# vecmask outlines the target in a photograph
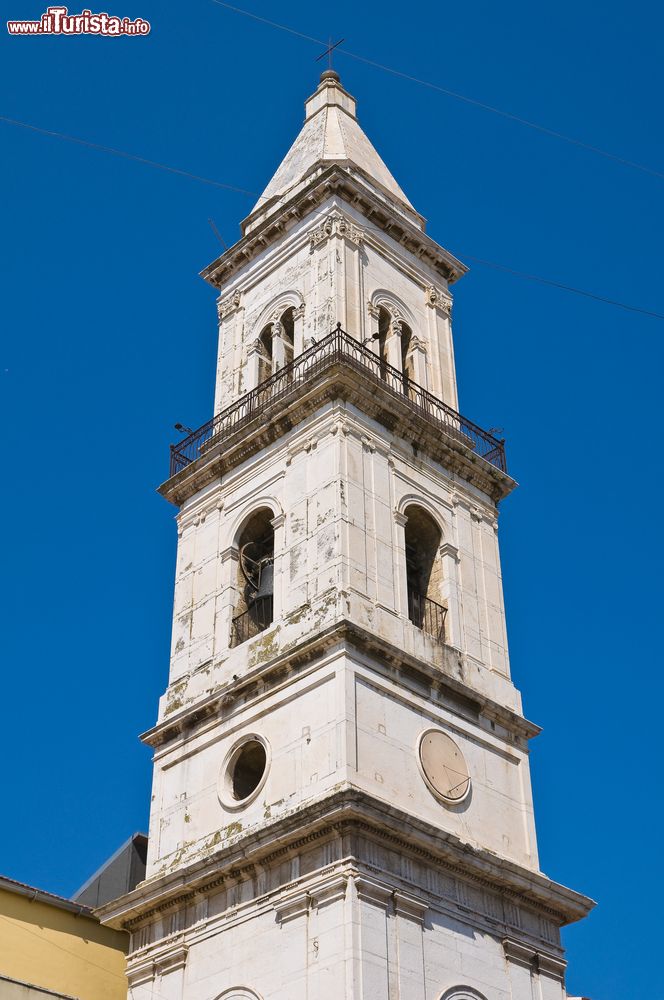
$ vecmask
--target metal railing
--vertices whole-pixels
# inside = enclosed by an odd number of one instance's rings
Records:
[[[273,595],[269,594],[256,599],[245,612],[232,619],[230,642],[231,647],[237,646],[265,630],[273,622]]]
[[[440,642],[445,642],[445,621],[447,613],[447,609],[418,592],[409,590],[408,595],[408,615],[410,620],[414,625]]]
[[[368,376],[379,386],[406,402],[413,413],[465,445],[486,461],[504,472],[506,468],[504,441],[495,437],[458,413],[341,329],[339,324],[335,330],[218,414],[208,422],[177,444],[171,445],[170,477],[175,475],[202,456],[212,446],[221,442],[263,412],[267,406],[279,400],[296,399],[304,387],[335,364],[343,364]]]

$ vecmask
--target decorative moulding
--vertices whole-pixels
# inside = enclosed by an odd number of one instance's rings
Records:
[[[428,905],[407,894],[400,891],[394,891],[394,905],[396,914],[423,924]]]
[[[278,900],[274,903],[274,907],[277,921],[281,924],[286,923],[300,916],[304,915],[308,912],[310,900],[309,894],[305,891]]]
[[[360,245],[364,239],[364,231],[349,220],[341,212],[332,212],[324,221],[311,231],[309,238],[311,251],[334,235],[345,238],[355,245]]]
[[[344,873],[322,884],[311,887],[309,893],[313,905],[319,910],[326,905],[345,898],[349,880],[349,876]]]
[[[426,290],[426,301],[431,307],[438,308],[442,311],[445,316],[451,317],[452,307],[452,299],[433,285],[429,285]]]
[[[541,973],[563,980],[565,975],[566,965],[565,961],[554,956],[543,954],[538,951],[536,960],[538,969]]]
[[[456,986],[446,991],[440,999],[441,1000],[486,1000],[483,994],[470,987],[464,986]]]
[[[459,551],[458,547],[449,542],[445,542],[440,545],[439,552],[441,557],[451,557],[457,564],[460,560]]]
[[[217,307],[218,319],[220,321],[233,312],[240,306],[241,300],[241,292],[237,289],[233,294],[225,297],[217,301]]]
[[[375,881],[364,876],[356,876],[354,880],[358,899],[387,907],[393,895],[393,890]]]
[[[166,954],[155,959],[155,965],[158,972],[162,974],[172,972],[182,968],[186,965],[188,950],[187,946],[182,943],[173,948]]]
[[[506,937],[503,941],[503,947],[506,958],[513,963],[532,970],[536,970],[542,974],[564,981],[565,971],[567,963],[560,957],[544,953],[533,947]]]
[[[127,971],[127,978],[130,989],[137,987],[154,980],[155,972],[155,962],[151,957],[137,960],[133,960],[128,964]]]

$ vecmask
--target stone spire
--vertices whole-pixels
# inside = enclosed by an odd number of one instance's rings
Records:
[[[252,215],[274,199],[292,195],[313,172],[315,167],[335,163],[345,165],[360,172],[390,203],[394,203],[411,216],[416,211],[359,125],[356,114],[356,100],[342,87],[337,71],[329,69],[322,73],[318,88],[305,103],[305,122],[298,136],[254,207]]]

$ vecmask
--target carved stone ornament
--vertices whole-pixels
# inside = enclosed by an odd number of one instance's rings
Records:
[[[364,238],[364,234],[362,230],[340,213],[336,212],[328,216],[323,223],[311,232],[310,237],[310,245],[312,250],[319,245],[335,234],[344,237],[356,245],[360,245]]]
[[[426,294],[427,302],[430,306],[439,308],[446,316],[450,317],[452,310],[452,300],[445,295],[433,285],[429,285],[426,290]]]
[[[217,306],[218,318],[220,321],[239,307],[241,300],[241,292],[237,289],[233,294],[217,301]]]
[[[419,350],[426,354],[426,343],[420,338],[417,335],[413,334],[410,341],[408,351],[409,357],[414,351]]]

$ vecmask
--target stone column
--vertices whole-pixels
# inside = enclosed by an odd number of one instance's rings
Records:
[[[284,335],[283,327],[280,321],[277,320],[272,323],[271,331],[272,341],[272,364],[273,372],[280,370],[286,363],[286,359]]]
[[[379,308],[369,302],[367,308],[368,315],[367,338],[367,342],[365,346],[369,348],[374,354],[379,355],[379,343],[378,339],[379,327]]]
[[[425,343],[413,333],[409,347],[408,356],[413,381],[424,388],[428,389],[427,358]]]
[[[536,997],[540,1000],[563,1000],[566,995],[564,981],[566,963],[562,959],[536,951],[533,947],[508,938],[502,942],[512,989],[512,1000],[531,1000]]]
[[[361,876],[355,878],[355,890],[357,895],[359,916],[359,948],[361,967],[362,995],[368,998],[387,998],[393,995],[389,982],[390,956],[388,950],[388,911],[392,893],[390,889],[371,879]]]
[[[184,943],[176,943],[166,954],[159,957],[156,961],[156,971],[159,978],[159,991],[158,996],[164,1000],[182,1000],[184,993],[184,980],[188,949]]]
[[[303,352],[305,348],[304,343],[304,328],[305,306],[302,304],[295,309],[293,314],[294,322],[294,358]]]
[[[453,646],[457,649],[462,649],[460,598],[458,580],[458,573],[459,555],[458,548],[449,542],[445,542],[440,546],[439,553],[442,570],[441,596],[447,608],[445,627],[445,640],[447,644]]]
[[[394,897],[395,918],[397,923],[398,977],[398,996],[404,1000],[426,1000],[423,928],[427,905],[404,893],[396,890]]]
[[[395,531],[395,545],[394,549],[396,593],[395,600],[396,609],[401,616],[408,619],[408,597],[405,538],[405,526],[409,518],[404,514],[395,509],[394,513]]]
[[[273,588],[273,621],[276,621],[282,617],[286,603],[284,590],[285,586],[284,566],[285,554],[285,534],[286,514],[282,513],[270,521],[274,531],[274,565]]]
[[[439,340],[441,351],[441,399],[454,409],[458,411],[458,399],[455,370],[451,322],[452,304],[451,299],[441,299],[437,304],[436,314],[438,318]]]
[[[398,371],[402,369],[401,346],[401,340],[402,326],[401,321],[397,318],[393,317],[386,339],[386,358],[389,364]]]
[[[231,639],[232,618],[238,595],[237,583],[239,552],[236,546],[229,546],[220,555],[221,568],[220,573],[220,581],[221,585],[218,603],[218,613],[215,625],[215,647],[217,651],[228,649]]]
[[[263,356],[263,347],[260,340],[256,339],[249,347],[246,362],[246,368],[245,387],[246,391],[250,391],[255,388],[258,384],[260,376],[260,363]]]
[[[456,410],[458,406],[451,328],[451,318],[452,300],[448,293],[430,284],[426,290],[426,298],[428,309],[429,342],[432,350],[431,361],[431,378],[430,391]]]

